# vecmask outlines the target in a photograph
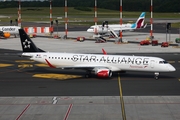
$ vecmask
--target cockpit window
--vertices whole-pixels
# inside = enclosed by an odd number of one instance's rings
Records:
[[[167,64],[169,62],[165,61],[159,61],[160,64]]]
[[[90,27],[89,29],[94,29],[94,27]]]

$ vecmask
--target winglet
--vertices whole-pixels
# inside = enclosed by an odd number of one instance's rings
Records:
[[[107,55],[106,51],[102,48],[102,51],[104,55]]]

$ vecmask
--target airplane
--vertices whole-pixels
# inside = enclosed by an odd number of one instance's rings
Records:
[[[17,31],[21,28],[18,26],[0,26],[0,37],[8,38],[12,35],[14,35],[16,37],[19,33],[19,31]]]
[[[145,11],[144,13],[143,11],[135,23],[131,24],[130,23],[119,25],[121,24],[109,24],[108,26],[108,21],[104,21],[102,25],[94,25],[87,29],[87,32],[95,34],[98,34],[103,35],[110,32],[110,30],[112,30],[116,33],[117,33],[118,35],[120,30],[125,31],[132,31],[136,29],[141,29],[146,28],[147,24],[144,24],[145,15]]]
[[[19,55],[23,57],[27,57],[31,60],[46,64],[50,67],[52,68],[67,69],[80,69],[85,70],[87,71],[85,75],[85,77],[90,77],[93,75],[95,75],[100,78],[108,78],[112,77],[112,73],[122,71],[122,72],[129,71],[155,72],[154,73],[155,77],[155,79],[158,79],[159,73],[160,72],[172,72],[176,70],[174,67],[163,59],[158,57],[138,56],[117,55],[108,55],[104,49],[102,49],[103,53],[104,54],[87,54],[69,53],[65,53],[47,52],[37,47],[36,46],[23,29],[19,29],[19,32],[21,44],[23,52]]]

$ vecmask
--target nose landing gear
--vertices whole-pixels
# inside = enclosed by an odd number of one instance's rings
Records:
[[[159,78],[159,72],[155,72],[154,75],[155,75],[154,77],[157,81]]]

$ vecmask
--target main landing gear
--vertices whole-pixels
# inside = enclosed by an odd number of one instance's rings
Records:
[[[93,77],[92,76],[92,74],[90,70],[87,70],[85,76],[87,78]]]
[[[157,81],[159,78],[159,72],[155,72],[154,75],[154,77]]]

